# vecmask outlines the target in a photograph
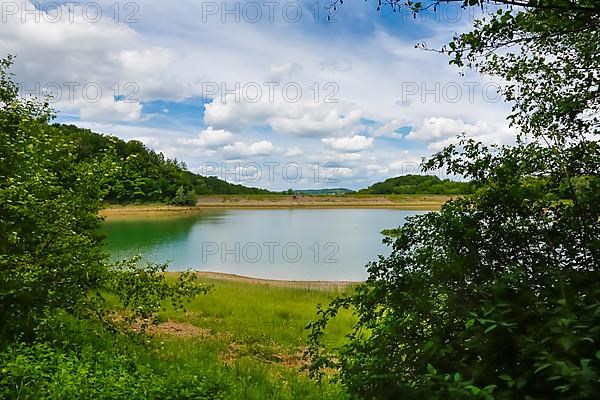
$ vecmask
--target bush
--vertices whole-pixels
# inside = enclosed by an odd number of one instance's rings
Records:
[[[412,217],[406,224],[391,232],[397,237],[384,239],[392,246],[392,254],[368,265],[369,279],[350,296],[336,299],[330,306],[319,311],[320,319],[311,323],[312,373],[317,376],[324,367],[339,368],[341,381],[357,398],[382,399],[455,399],[476,398],[513,399],[594,399],[600,391],[600,292],[597,286],[600,274],[600,193],[593,184],[578,184],[571,202],[562,201],[557,193],[562,179],[531,180],[522,178],[551,165],[558,165],[557,159],[576,160],[581,176],[588,176],[600,162],[600,144],[585,142],[557,154],[551,149],[535,145],[504,149],[497,154],[474,142],[464,143],[465,153],[454,154],[452,148],[439,155],[436,163],[446,163],[462,172],[476,164],[485,169],[477,194],[446,203],[439,212]],[[327,323],[341,308],[355,308],[359,321],[347,343],[335,354],[326,354],[318,342]],[[587,156],[581,157],[581,146],[585,147]]]
[[[198,201],[198,197],[195,191],[191,190],[186,192],[184,187],[180,186],[176,193],[176,194],[173,200],[173,204],[183,206],[187,205],[190,206],[196,205],[197,201]]]
[[[99,238],[96,232],[99,222],[97,215],[103,193],[97,182],[97,177],[104,177],[112,166],[102,159],[92,163],[76,163],[74,143],[53,134],[48,123],[52,116],[47,104],[32,100],[23,100],[18,97],[18,91],[7,71],[13,59],[0,60],[0,126],[0,235],[0,348],[3,341],[16,337],[31,338],[37,319],[44,314],[46,309],[61,308],[73,313],[83,312],[88,306],[88,292],[96,288],[106,272]]]
[[[0,353],[0,397],[4,399],[33,399],[37,400],[78,399],[136,400],[159,399],[216,399],[225,398],[223,393],[227,386],[220,378],[203,376],[200,371],[193,374],[188,370],[182,370],[176,365],[172,365],[168,372],[163,371],[154,364],[134,357],[134,351],[124,354],[115,354],[108,351],[95,351],[89,348],[79,352],[61,350],[42,343],[32,345],[14,344]]]

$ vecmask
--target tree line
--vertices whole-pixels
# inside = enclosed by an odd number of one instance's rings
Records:
[[[433,175],[405,175],[386,179],[385,181],[376,183],[365,189],[360,190],[358,193],[365,194],[431,194],[450,195],[471,194],[475,189],[475,184],[468,182],[462,182],[443,179]]]
[[[125,141],[114,136],[98,134],[88,129],[81,128],[74,125],[55,124],[50,127],[51,134],[62,136],[73,143],[76,149],[75,162],[85,162],[96,159],[106,159],[113,164],[113,171],[109,176],[99,177],[101,183],[107,190],[105,201],[109,203],[122,204],[155,202],[180,205],[194,205],[200,195],[229,195],[276,194],[265,189],[248,187],[238,184],[233,184],[213,176],[203,176],[189,171],[184,162],[165,157],[163,153],[154,151],[138,140]],[[406,175],[388,179],[361,190],[357,193],[370,194],[444,194],[451,195],[473,193],[474,185],[470,183],[453,181],[430,175]],[[326,189],[319,191],[292,191],[296,193],[311,194],[320,194],[320,192],[344,194],[353,192],[345,189]]]
[[[199,195],[224,194],[269,194],[268,190],[248,187],[230,183],[213,176],[206,177],[189,171],[185,163],[174,159],[169,159],[161,153],[150,149],[141,142],[136,140],[125,141],[113,136],[103,135],[71,125],[55,124],[49,127],[51,134],[63,137],[75,146],[75,162],[87,162],[101,159],[112,164],[112,173],[98,177],[101,183],[106,189],[105,202],[123,204],[132,203],[158,202],[182,205],[195,205]]]

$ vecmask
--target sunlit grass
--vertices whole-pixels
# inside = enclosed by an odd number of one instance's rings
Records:
[[[186,308],[186,312],[178,311],[169,308],[159,314],[160,321],[169,320],[189,323],[204,329],[208,329],[216,335],[229,337],[233,340],[246,341],[260,340],[274,343],[287,349],[292,349],[303,346],[306,342],[308,332],[305,328],[309,321],[316,318],[316,304],[327,304],[331,298],[341,292],[335,289],[325,290],[279,287],[270,285],[210,279],[206,279],[202,281],[214,286],[209,294],[196,297]],[[330,325],[326,342],[334,346],[340,344],[355,322],[354,318],[350,312],[342,312]]]
[[[314,289],[279,287],[273,285],[203,278],[203,282],[214,286],[208,294],[198,296],[187,305],[185,311],[175,310],[169,306],[158,315],[160,323],[174,322],[199,328],[200,335],[179,336],[159,333],[153,339],[161,349],[159,357],[168,363],[173,363],[213,374],[224,374],[224,379],[230,383],[228,396],[238,399],[340,399],[345,397],[339,385],[326,382],[320,384],[309,379],[308,374],[300,369],[307,363],[303,358],[308,332],[305,328],[309,320],[316,319],[316,304],[327,304],[332,297],[341,293],[340,289]],[[343,343],[355,320],[351,312],[342,312],[330,324],[324,341],[328,347],[336,347]],[[169,273],[167,279],[175,279],[175,273]]]
[[[346,398],[340,385],[325,381],[320,384],[310,379],[307,372],[301,369],[308,363],[303,356],[307,340],[308,332],[305,328],[308,322],[316,318],[316,304],[326,305],[332,297],[342,293],[342,289],[324,288],[281,287],[269,284],[201,277],[201,281],[213,286],[209,294],[196,296],[183,310],[176,310],[168,304],[164,304],[165,310],[158,314],[158,328],[151,331],[149,349],[134,357],[141,357],[159,373],[169,375],[170,368],[195,374],[226,387],[226,398],[237,399],[342,399]],[[343,311],[329,324],[324,341],[326,346],[333,348],[341,345],[356,321],[352,313]],[[181,333],[160,329],[170,324],[180,328]],[[167,279],[172,281],[176,279],[178,273],[167,273]],[[106,296],[110,303],[117,305],[117,298]]]

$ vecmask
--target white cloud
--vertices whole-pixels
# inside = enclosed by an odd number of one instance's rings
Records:
[[[285,79],[290,79],[296,74],[303,70],[300,64],[293,62],[287,62],[287,63],[276,65],[271,65],[269,68],[269,74],[268,81],[273,82],[279,82]]]
[[[80,92],[72,103],[63,99],[54,106],[64,114],[68,113],[79,123],[107,127],[103,131],[125,138],[142,137],[149,146],[184,161],[192,167],[206,161],[219,163],[231,159],[269,156],[280,162],[335,162],[345,169],[341,184],[351,186],[359,182],[370,183],[403,172],[403,162],[410,163],[454,141],[454,135],[462,130],[491,142],[508,141],[512,135],[503,121],[509,106],[480,99],[484,80],[477,76],[458,77],[456,68],[447,65],[447,57],[414,50],[415,40],[426,40],[431,47],[448,41],[454,31],[463,29],[460,23],[442,24],[421,23],[418,19],[402,22],[419,32],[420,38],[402,36],[404,31],[388,25],[373,8],[365,4],[349,2],[335,29],[329,25],[314,23],[312,12],[305,12],[297,25],[282,21],[277,9],[274,23],[233,23],[234,16],[228,16],[225,24],[218,13],[203,21],[198,0],[182,0],[172,3],[147,0],[136,16],[138,23],[115,23],[110,7],[115,0],[99,0],[106,16],[96,24],[83,21],[80,6],[72,23],[66,18],[58,23],[21,23],[21,15],[10,17],[0,31],[0,53],[17,55],[15,70],[19,80],[29,87],[36,83],[61,82],[99,82],[106,95],[98,104],[82,101]],[[205,107],[204,125],[186,115],[179,119],[181,109],[167,102],[203,96],[205,82],[213,82],[230,89],[257,81],[263,88],[261,99],[256,104],[245,100],[222,102],[219,95]],[[165,110],[147,116],[137,103],[114,102],[111,86],[119,82],[119,94],[128,95],[125,84],[134,83],[138,89],[134,97],[144,102],[165,101]],[[283,101],[280,89],[288,82],[298,83],[304,92],[298,103]],[[456,102],[448,101],[444,91],[447,84],[460,84],[463,96]],[[406,135],[396,133],[397,128],[414,127],[410,135],[410,155],[401,151]],[[278,84],[272,103],[263,83],[271,80]],[[469,99],[469,84],[479,81],[474,100]],[[324,103],[325,96],[332,94],[338,103]],[[314,100],[316,83],[318,88],[319,101]],[[326,83],[333,83],[334,91],[325,88]],[[405,90],[418,88],[416,94]]]
[[[303,150],[296,146],[294,146],[286,151],[284,155],[287,157],[295,157],[300,156],[304,154]]]
[[[210,126],[204,130],[195,138],[184,138],[180,139],[180,143],[185,144],[194,145],[211,148],[217,147],[229,144],[233,141],[233,134],[223,129],[215,130]]]
[[[415,160],[406,159],[402,160],[399,160],[391,162],[388,167],[388,170],[392,172],[393,175],[420,174],[421,170],[421,164],[420,160]]]
[[[412,131],[407,135],[407,139],[426,141],[431,141],[445,139],[459,135],[468,131],[472,132],[476,131],[480,131],[485,128],[485,124],[479,122],[475,125],[467,124],[463,121],[459,119],[446,118],[442,117],[433,117],[424,121],[423,124]]]
[[[407,139],[428,142],[428,149],[438,151],[449,144],[458,142],[457,136],[464,133],[468,137],[473,138],[487,144],[508,144],[513,143],[517,132],[504,121],[493,122],[479,121],[472,123],[467,123],[460,119],[456,119],[440,117],[433,117],[424,121],[422,125],[417,127],[407,135]]]
[[[248,96],[236,96],[230,93],[223,99],[217,98],[211,103],[205,105],[205,122],[209,125],[226,129],[239,129],[265,125],[269,126],[274,132],[296,136],[318,136],[335,133],[354,126],[359,123],[362,115],[361,110],[352,110],[345,114],[340,113],[337,106],[332,104],[320,104],[305,100],[301,100],[297,102],[286,101],[283,96],[271,98],[264,92],[262,97],[256,102],[249,101]]]
[[[359,110],[353,110],[347,115],[340,115],[337,110],[331,110],[326,113],[320,112],[318,108],[308,106],[301,115],[284,115],[274,116],[270,121],[270,125],[274,131],[295,135],[313,135],[317,136],[329,133],[334,133],[357,124],[360,120],[362,112]]]
[[[274,147],[272,143],[263,139],[262,141],[256,142],[249,145],[243,142],[236,142],[230,145],[226,145],[223,149],[226,155],[230,159],[243,158],[251,156],[268,156],[272,154]]]
[[[69,6],[64,5],[60,7],[62,17],[54,20],[46,15],[60,15],[50,10],[48,14],[22,14],[23,10],[35,10],[30,0],[22,3],[12,3],[17,6],[16,14],[3,15],[2,31],[0,35],[0,54],[16,54],[14,70],[23,89],[38,97],[43,95],[42,87],[52,86],[55,97],[53,106],[60,111],[79,114],[80,118],[87,121],[110,121],[139,120],[141,112],[139,101],[155,97],[167,88],[176,84],[164,74],[175,58],[172,49],[150,44],[150,40],[123,23],[116,23],[107,14],[94,23],[85,18],[81,7],[76,7],[76,12],[69,14]],[[115,97],[124,97],[131,101],[115,101]],[[101,88],[98,94],[95,88]],[[2,6],[8,3],[3,1]]]
[[[364,136],[360,135],[355,135],[351,137],[329,138],[323,138],[322,141],[325,145],[332,149],[339,151],[346,152],[359,152],[364,150],[373,146],[374,138],[368,138]]]
[[[64,111],[73,110],[78,110],[81,119],[91,121],[135,121],[141,119],[142,106],[136,102],[130,102],[116,101],[111,97],[102,96],[97,102],[89,102],[82,98],[77,99],[73,104],[68,104],[63,107]]]
[[[345,167],[341,167],[336,169],[335,174],[338,177],[351,177],[354,175],[354,171],[350,168]]]
[[[357,161],[362,160],[362,157],[360,153],[356,152],[338,153],[340,152],[327,152],[327,159],[334,162],[342,162]]]
[[[160,144],[160,140],[155,137],[142,136],[138,137],[134,137],[130,140],[135,140],[141,142],[145,145],[151,148],[157,148]]]
[[[399,129],[399,128],[407,126],[407,121],[403,121],[396,119],[394,119],[373,130],[372,135],[374,137],[385,136],[383,137],[399,138],[403,136],[399,133],[395,131]]]

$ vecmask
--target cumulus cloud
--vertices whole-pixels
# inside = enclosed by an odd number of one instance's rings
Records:
[[[276,132],[296,136],[316,136],[338,132],[355,125],[359,123],[362,115],[361,110],[351,110],[346,114],[342,114],[335,105],[320,104],[304,100],[296,102],[287,101],[280,97],[274,97],[272,102],[265,93],[256,102],[252,102],[247,96],[237,96],[229,93],[224,99],[216,99],[212,102],[205,105],[205,122],[209,125],[226,129],[239,129],[266,125]]]
[[[388,122],[373,130],[372,136],[377,137],[381,136],[395,138],[400,138],[403,136],[399,133],[395,131],[399,130],[397,129],[407,126],[407,122],[395,119]]]
[[[58,11],[48,10],[47,14],[40,10],[36,12],[31,0],[19,3],[15,3],[18,13],[3,15],[3,28],[0,34],[0,54],[17,54],[14,69],[24,91],[39,97],[44,95],[42,88],[52,85],[55,89],[54,107],[62,111],[79,113],[81,119],[89,121],[110,121],[139,120],[141,112],[140,101],[162,92],[171,84],[164,74],[174,59],[173,50],[151,44],[127,24],[117,23],[106,15],[93,23],[84,14],[80,6],[76,12],[69,13],[69,5],[58,6]],[[90,86],[101,89],[100,93],[93,92],[91,100],[85,88]],[[115,98],[126,98],[131,101],[115,101]],[[22,10],[30,10],[29,14],[23,14]],[[56,14],[63,16],[55,19]]]
[[[354,171],[350,168],[346,167],[339,167],[341,168],[337,168],[335,172],[335,175],[341,177],[351,177],[354,175]]]
[[[250,157],[259,156],[267,156],[271,155],[274,149],[273,145],[270,141],[262,140],[263,141],[256,142],[249,145],[243,142],[236,142],[232,144],[223,147],[224,152],[229,159],[233,159]]]
[[[328,152],[324,153],[327,155],[327,160],[333,161],[334,162],[338,162],[343,163],[341,162],[359,161],[363,159],[362,155],[360,153],[356,152],[341,153],[333,151],[332,152]]]
[[[481,121],[474,125],[465,123],[465,122],[459,119],[446,118],[442,117],[433,117],[424,121],[422,125],[413,130],[407,135],[407,139],[426,141],[431,141],[455,137],[460,134],[465,133],[468,131],[472,133],[479,132],[486,127]]]
[[[360,135],[355,135],[350,137],[330,138],[323,138],[322,141],[326,146],[334,150],[344,152],[359,152],[364,150],[373,146],[374,138],[368,138],[364,136]]]
[[[135,140],[140,142],[147,146],[152,148],[156,148],[160,146],[160,141],[158,138],[154,137],[142,136],[138,136],[140,137],[135,137],[131,138],[131,140]]]
[[[201,132],[197,137],[193,138],[184,138],[180,139],[180,143],[185,144],[194,145],[211,148],[219,147],[225,145],[230,144],[233,140],[233,135],[232,133],[222,129],[216,130],[209,126],[209,127]]]
[[[276,131],[293,135],[312,135],[316,136],[328,133],[341,131],[358,123],[362,114],[360,110],[351,111],[348,115],[340,115],[337,110],[331,110],[327,113],[323,113],[309,105],[301,115],[284,115],[274,116],[270,121],[271,128]]]
[[[290,79],[296,74],[303,70],[300,64],[293,62],[289,62],[284,64],[274,65],[269,66],[269,72],[268,81],[273,82],[279,82],[286,79]]]
[[[464,133],[468,137],[473,138],[487,144],[508,144],[513,143],[517,132],[504,121],[477,121],[474,123],[467,123],[461,119],[456,119],[440,117],[433,117],[424,121],[422,125],[417,127],[406,136],[407,139],[428,142],[428,149],[437,151],[452,143],[456,143],[459,135]]]
[[[296,146],[294,146],[286,151],[284,155],[288,157],[295,157],[300,156],[304,154],[303,150]]]
[[[97,0],[105,12],[105,18],[95,24],[82,20],[80,6],[71,23],[67,17],[56,23],[21,21],[21,15],[10,16],[0,31],[0,52],[18,55],[14,71],[31,88],[33,83],[62,82],[98,82],[106,92],[98,104],[82,101],[79,93],[74,101],[60,101],[54,106],[81,125],[94,124],[105,127],[102,131],[125,138],[139,137],[150,146],[193,167],[204,161],[218,162],[239,158],[271,156],[281,163],[293,161],[310,165],[314,162],[334,162],[346,169],[339,171],[339,177],[349,177],[340,184],[351,187],[358,182],[372,183],[403,171],[402,160],[419,159],[455,139],[455,135],[463,130],[493,142],[510,140],[510,134],[501,120],[511,107],[481,100],[482,85],[475,88],[475,101],[471,101],[468,83],[482,80],[475,76],[459,77],[445,58],[414,50],[414,40],[378,18],[376,11],[357,3],[347,7],[358,7],[365,12],[348,13],[338,21],[340,29],[332,30],[325,24],[315,24],[310,14],[299,23],[244,23],[222,22],[221,15],[213,15],[208,21],[198,18],[199,6],[196,0],[184,0],[168,3],[151,0],[145,1],[135,23],[114,22],[110,8],[115,0]],[[174,101],[205,96],[205,82],[215,82],[231,90],[238,83],[258,82],[263,90],[258,102],[247,101],[251,93],[241,93],[240,101],[219,95],[206,99],[204,125],[180,113],[184,108],[169,104]],[[133,94],[123,86],[131,82],[138,86],[133,97],[143,102],[164,101],[169,107],[150,116],[138,103],[115,102],[110,87],[119,82],[119,95]],[[445,43],[457,28],[457,24],[421,24],[417,19],[413,24],[428,39],[428,44]],[[281,88],[288,82],[298,83],[304,92],[298,102],[284,101]],[[458,102],[447,102],[445,92],[446,83],[459,84],[463,93]],[[324,97],[332,92],[324,88],[326,83],[334,83],[336,103],[326,103]],[[263,83],[271,80],[278,82],[272,102]],[[405,126],[415,128],[409,135],[398,134],[397,129]],[[314,101],[315,82],[319,89],[319,101]],[[409,157],[401,151],[404,145],[411,149]],[[32,0],[24,1],[33,10]],[[321,32],[331,35],[325,41]]]
[[[116,101],[110,97],[102,97],[96,102],[89,102],[82,98],[75,100],[73,104],[65,105],[63,109],[67,111],[70,110],[79,111],[80,119],[91,121],[135,121],[141,118],[142,105],[136,102],[130,102]]]

